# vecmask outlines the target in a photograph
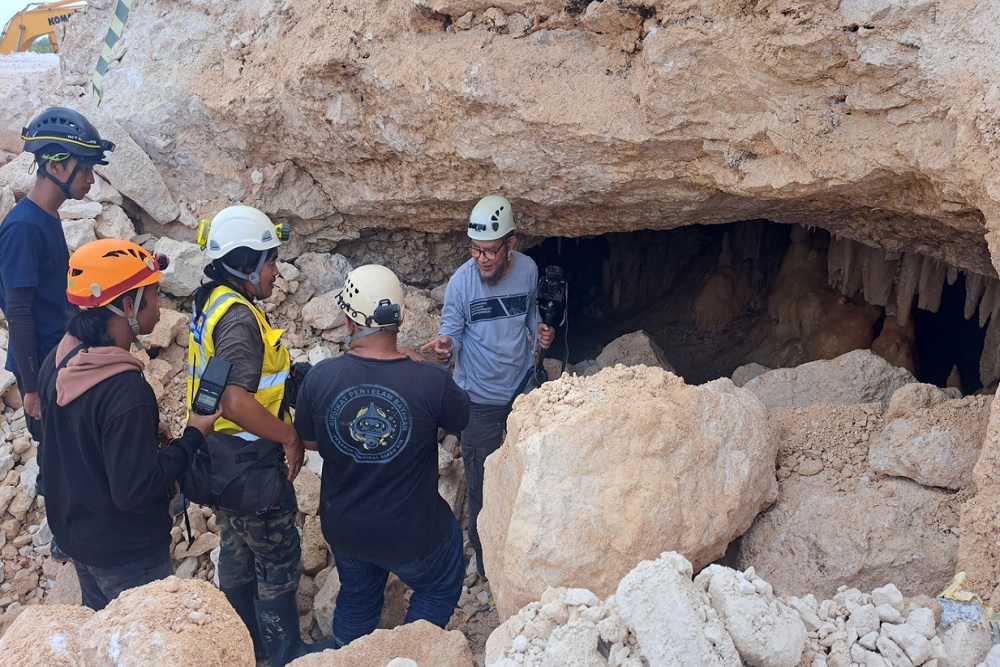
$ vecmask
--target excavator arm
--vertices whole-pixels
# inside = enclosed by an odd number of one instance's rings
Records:
[[[35,40],[46,35],[50,35],[53,51],[58,52],[57,28],[69,20],[72,15],[88,6],[83,0],[58,0],[54,2],[43,2],[29,3],[24,9],[13,16],[3,29],[0,39],[0,55],[10,53],[27,51]]]

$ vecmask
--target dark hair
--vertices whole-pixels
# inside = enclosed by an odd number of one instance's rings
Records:
[[[235,270],[248,274],[256,270],[261,255],[265,252],[268,259],[277,254],[277,247],[262,251],[245,247],[238,247],[229,252],[221,258],[212,261],[202,269],[209,282],[204,282],[194,293],[194,311],[196,315],[202,312],[211,292],[220,286],[227,286],[246,296],[241,280],[227,271],[222,265],[224,263]]]
[[[105,307],[99,307],[72,311],[67,322],[66,331],[86,345],[92,347],[103,347],[116,345],[107,331],[107,324],[111,317],[115,315],[112,311]],[[121,309],[123,300],[128,296],[134,299],[137,289],[133,289],[119,296],[111,304]],[[139,311],[146,306],[146,297],[144,293],[139,305]]]

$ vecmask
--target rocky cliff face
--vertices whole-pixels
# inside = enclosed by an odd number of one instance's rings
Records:
[[[102,105],[153,158],[176,201],[202,216],[229,200],[260,204],[268,213],[311,221],[327,245],[373,227],[441,232],[460,229],[462,218],[482,192],[503,191],[512,197],[526,231],[539,236],[572,236],[761,218],[814,225],[872,246],[917,252],[981,274],[995,275],[988,248],[1000,213],[996,166],[999,57],[993,47],[1000,7],[973,0],[939,3],[908,0],[779,3],[775,2],[545,2],[458,0],[321,3],[246,1],[136,4],[114,53]],[[85,84],[113,4],[90,8],[65,39],[64,83]],[[16,137],[6,136],[2,148],[16,150]]]

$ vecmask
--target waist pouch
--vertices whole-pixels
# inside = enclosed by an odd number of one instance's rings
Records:
[[[190,467],[184,471],[180,479],[181,490],[187,498],[198,504],[221,509],[238,514],[252,514],[269,509],[277,502],[285,475],[280,444],[266,440],[248,441],[233,435],[217,433],[210,434],[197,453]]]

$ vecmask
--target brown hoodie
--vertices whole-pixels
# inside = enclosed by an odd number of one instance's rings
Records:
[[[84,348],[78,353],[58,372],[56,380],[56,401],[59,406],[66,406],[89,389],[108,378],[127,371],[143,371],[145,365],[128,351],[114,346]],[[76,347],[82,342],[67,332],[57,347],[55,361],[57,365]]]

